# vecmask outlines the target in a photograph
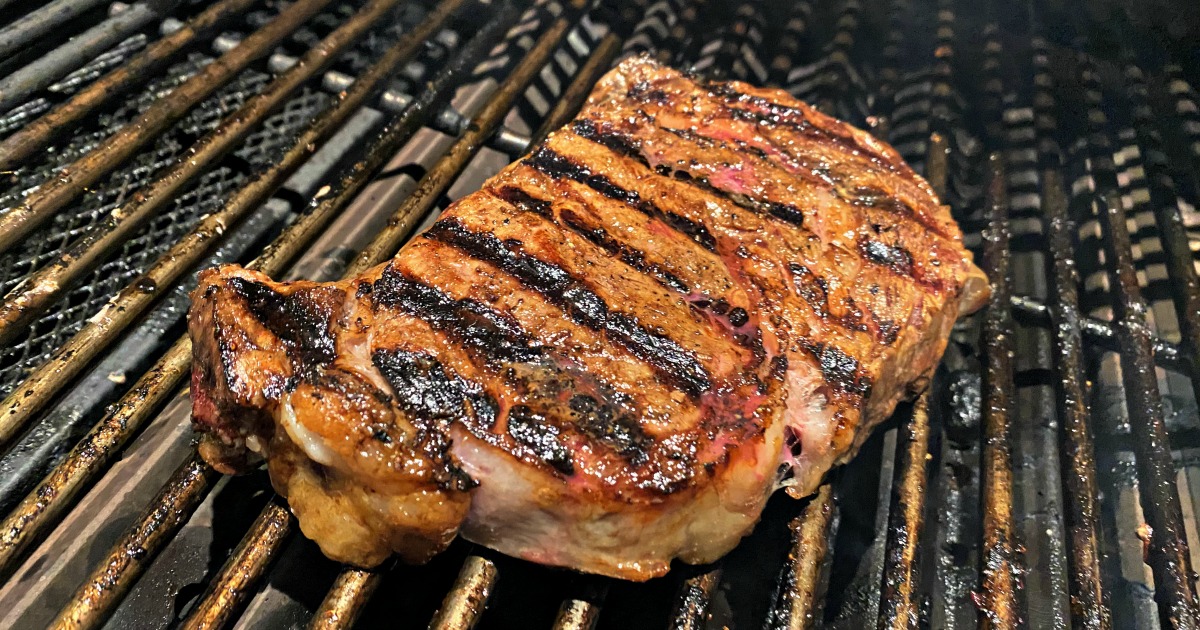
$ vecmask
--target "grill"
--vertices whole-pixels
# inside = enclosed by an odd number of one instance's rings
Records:
[[[962,0],[752,0],[634,0],[594,5],[583,1],[443,0],[440,4],[391,0],[137,0],[0,0],[0,412],[0,627],[360,627],[501,628],[888,628],[949,627],[1198,628],[1196,557],[1200,492],[1200,281],[1200,54],[1200,8],[1182,1],[1042,0],[1011,6]],[[903,408],[808,500],[774,497],[754,533],[725,559],[639,585],[525,564],[461,541],[424,567],[389,565],[371,572],[336,566],[306,540],[262,473],[224,479],[194,454],[185,381],[191,360],[182,320],[197,270],[222,262],[240,261],[277,278],[337,279],[387,259],[423,224],[575,113],[598,77],[622,57],[640,52],[711,77],[778,86],[893,143],[949,203],[995,291],[985,311],[959,323],[929,392]]]

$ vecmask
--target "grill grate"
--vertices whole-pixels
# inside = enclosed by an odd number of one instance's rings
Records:
[[[0,116],[0,164],[17,164],[0,179],[1,237],[0,304],[0,470],[19,470],[0,496],[0,625],[128,625],[345,627],[414,619],[433,628],[810,627],[1198,627],[1194,564],[1200,495],[1200,281],[1200,109],[1195,88],[1200,24],[1161,24],[1120,0],[1091,0],[1084,11],[1041,1],[1015,8],[953,0],[842,0],[835,2],[636,0],[600,4],[461,0],[391,9],[392,0],[303,0],[289,6],[227,0],[205,7],[179,8]],[[986,313],[960,323],[929,393],[904,408],[809,500],[772,499],[757,531],[726,559],[638,586],[524,564],[460,541],[429,565],[367,572],[333,566],[304,538],[260,475],[223,480],[193,454],[179,390],[189,369],[190,345],[180,334],[181,308],[197,267],[238,259],[279,278],[297,265],[331,278],[388,258],[437,209],[575,114],[596,78],[618,57],[641,51],[715,77],[775,84],[890,141],[943,194],[996,289]],[[114,372],[102,395],[70,412],[58,408],[87,390],[139,335],[151,337],[128,376]],[[0,46],[12,46],[50,15],[18,2],[34,18],[3,21]],[[121,136],[140,116],[185,92],[177,113],[155,113],[159,134]],[[41,11],[93,16],[96,0],[57,0]],[[37,44],[49,51],[88,27],[79,18]],[[288,64],[321,46],[335,51],[325,65]],[[70,247],[89,253],[60,273],[54,264]],[[174,189],[162,183],[189,159],[200,160]],[[202,92],[187,80],[203,72],[220,79]],[[212,74],[217,59],[236,60],[234,73]],[[128,67],[153,78],[147,83],[117,76]],[[326,232],[339,248],[310,251]],[[40,298],[41,278],[65,279]],[[41,435],[54,436],[54,448],[31,448]],[[238,128],[235,111],[261,116]],[[34,62],[29,51],[0,67]]]

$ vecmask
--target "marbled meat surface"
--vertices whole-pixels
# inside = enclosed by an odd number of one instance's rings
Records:
[[[336,560],[373,567],[395,552],[411,563],[425,561],[459,536],[530,561],[635,580],[663,575],[673,559],[702,564],[724,555],[754,526],[769,495],[785,486],[795,495],[810,493],[829,469],[852,456],[872,427],[927,384],[958,316],[983,305],[987,282],[962,245],[960,230],[929,187],[889,146],[778,91],[698,79],[636,57],[604,76],[578,118],[450,208],[387,263],[340,283],[278,282],[233,265],[203,272],[191,309],[194,415],[204,457],[224,472],[243,472],[266,460],[273,484],[287,498],[305,534]]]

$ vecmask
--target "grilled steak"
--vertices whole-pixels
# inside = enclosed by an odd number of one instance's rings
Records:
[[[303,531],[334,559],[371,567],[395,551],[408,561],[424,561],[458,535],[519,558],[634,580],[665,574],[673,558],[697,564],[718,559],[753,527],[769,495],[784,485],[795,495],[810,493],[830,467],[851,457],[873,426],[928,383],[957,315],[979,308],[987,296],[986,280],[962,245],[960,231],[928,186],[889,146],[782,93],[737,83],[710,83],[634,58],[603,78],[580,117],[447,211],[388,263],[341,283],[277,282],[233,265],[205,272],[194,294],[189,326],[194,344],[194,416],[206,459],[226,472],[244,471],[265,457],[276,490],[287,497]]]

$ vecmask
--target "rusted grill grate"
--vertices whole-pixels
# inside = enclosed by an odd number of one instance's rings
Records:
[[[386,0],[300,0],[289,5],[226,0],[202,6],[156,5],[155,20],[131,26],[106,54],[84,58],[0,117],[0,208],[0,269],[0,396],[0,511],[0,625],[183,625],[187,627],[381,624],[403,619],[433,627],[965,627],[1189,628],[1200,624],[1192,569],[1200,494],[1200,424],[1194,391],[1200,377],[1200,293],[1195,252],[1200,251],[1200,141],[1196,11],[1178,2],[1176,24],[1163,24],[1131,3],[1094,1],[1079,11],[1050,2],[1011,7],[954,0],[844,0],[831,2],[672,0],[583,3],[453,0],[429,6]],[[903,409],[809,500],[773,499],[757,531],[725,560],[641,585],[570,575],[508,559],[460,541],[429,565],[364,572],[332,565],[304,539],[261,475],[223,480],[191,453],[183,387],[191,348],[179,336],[184,293],[199,267],[228,259],[247,262],[279,278],[302,268],[327,280],[385,259],[428,217],[576,112],[596,78],[622,55],[644,52],[708,75],[777,85],[890,141],[944,195],[997,290],[986,312],[960,324],[929,394]],[[0,75],[84,45],[81,33],[105,12],[96,0],[56,0],[51,5],[2,0],[28,17],[0,20],[0,50],[45,34],[48,12],[63,11],[57,32],[0,66]]]

